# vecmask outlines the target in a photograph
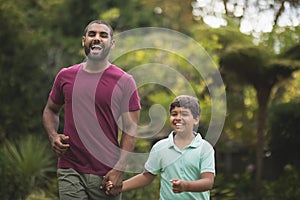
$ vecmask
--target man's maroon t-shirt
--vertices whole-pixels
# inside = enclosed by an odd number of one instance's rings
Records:
[[[81,63],[70,67],[62,69],[58,74],[55,79],[50,95],[51,100],[55,103],[60,105],[64,105],[64,134],[70,137],[69,141],[70,147],[64,155],[59,158],[58,163],[58,168],[72,168],[81,173],[85,173],[101,175],[105,175],[114,165],[119,160],[120,150],[118,140],[118,126],[118,121],[122,113],[126,112],[135,111],[141,109],[140,102],[137,91],[136,84],[133,77],[123,71],[114,65],[111,65],[102,72],[98,73],[89,73],[83,70],[83,63]]]

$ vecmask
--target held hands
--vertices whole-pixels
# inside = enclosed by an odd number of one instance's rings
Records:
[[[121,191],[117,193],[111,193],[113,192],[112,189],[114,188],[115,191],[116,189],[117,191],[118,187],[122,190],[122,185],[118,186],[113,186],[115,185],[111,182],[113,181],[110,181],[106,180],[105,185],[105,186],[104,188],[101,184],[100,189],[105,189],[105,193],[108,195],[112,195],[114,196],[118,195]]]
[[[52,148],[55,153],[59,156],[63,155],[67,150],[69,148],[69,144],[67,144],[68,139],[69,141],[69,136],[67,136],[62,134],[58,134],[54,137],[51,137],[50,139]]]
[[[109,194],[111,189],[113,188],[113,184],[112,181],[107,181],[105,186],[106,188],[106,194]]]
[[[172,184],[172,191],[175,193],[180,193],[186,191],[186,181],[184,181],[180,179],[171,179],[170,181]]]
[[[116,196],[120,194],[122,190],[123,174],[123,172],[112,169],[112,170],[107,173],[103,178],[102,185],[101,183],[100,189],[104,189],[106,190],[106,194],[109,195]]]

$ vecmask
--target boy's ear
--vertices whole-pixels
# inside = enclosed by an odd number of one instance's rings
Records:
[[[197,125],[199,123],[200,117],[201,116],[196,116],[198,117],[194,118],[194,125]]]

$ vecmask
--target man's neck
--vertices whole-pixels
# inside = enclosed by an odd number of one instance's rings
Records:
[[[107,60],[99,61],[95,61],[87,60],[83,65],[83,70],[88,72],[91,73],[97,73],[102,71],[109,67],[111,63]]]

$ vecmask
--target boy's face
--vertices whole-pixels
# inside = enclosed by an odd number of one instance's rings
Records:
[[[176,133],[181,132],[188,133],[192,133],[194,125],[195,125],[198,123],[199,119],[199,117],[195,118],[193,116],[191,110],[183,107],[173,107],[175,108],[171,110],[170,117],[170,122],[171,126]]]

